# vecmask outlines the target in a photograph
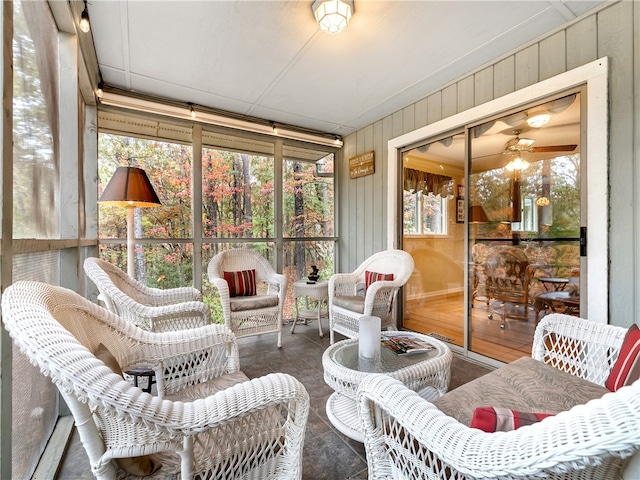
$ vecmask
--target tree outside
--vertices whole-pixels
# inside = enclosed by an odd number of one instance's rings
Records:
[[[193,284],[193,245],[189,240],[193,235],[194,221],[202,221],[203,243],[203,293],[205,301],[212,309],[213,317],[220,320],[222,316],[217,293],[206,277],[206,268],[210,259],[218,252],[230,248],[251,248],[275,264],[274,241],[278,233],[275,222],[276,195],[274,174],[276,170],[273,156],[206,147],[202,152],[202,205],[192,208],[192,149],[190,145],[101,133],[99,137],[99,160],[100,194],[118,166],[136,166],[145,170],[162,203],[162,207],[135,209],[136,238],[167,240],[161,242],[136,246],[136,276],[151,287],[166,288]],[[322,240],[334,235],[333,155],[322,157],[320,162],[304,159],[285,159],[283,166],[282,216],[283,224],[280,229],[284,244],[284,273],[289,279],[290,289],[297,279],[305,278],[312,264],[317,265],[323,279],[333,274],[333,240]],[[100,244],[100,256],[126,271],[126,214],[122,208],[99,206],[99,238],[104,239],[123,239],[122,243]],[[285,307],[285,319],[292,316],[293,296],[291,291]],[[202,214],[197,220],[192,216],[199,210]]]

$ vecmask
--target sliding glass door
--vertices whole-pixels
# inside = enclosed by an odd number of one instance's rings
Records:
[[[539,319],[549,312],[579,313],[586,294],[580,288],[581,255],[580,238],[585,231],[581,205],[586,197],[581,179],[581,94],[577,91],[556,97],[465,127],[463,131],[408,147],[403,152],[403,249],[411,253],[416,265],[414,274],[405,289],[403,327],[442,338],[452,344],[485,357],[507,362],[530,354],[534,330]]]
[[[468,178],[469,300],[469,346],[471,351],[503,361],[510,361],[530,353],[533,335],[537,321],[547,313],[554,311],[575,314],[580,313],[580,233],[581,219],[580,94],[570,94],[490,121],[470,129],[470,145],[471,159]]]
[[[464,212],[464,144],[464,134],[460,132],[429,143],[412,148],[403,153],[403,249],[412,254],[415,264],[414,272],[405,289],[404,327],[432,335],[459,346],[464,345]]]

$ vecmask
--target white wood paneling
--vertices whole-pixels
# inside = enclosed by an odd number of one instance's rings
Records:
[[[429,124],[458,113],[458,88],[457,84],[453,84],[443,89],[441,96],[433,95],[440,101],[439,108],[439,115],[430,118]]]
[[[444,91],[440,91],[433,94],[428,97],[428,119],[429,123],[433,123],[443,118],[442,102],[443,92]],[[450,113],[452,114],[456,112]],[[455,92],[455,90],[452,91]]]
[[[483,69],[476,73],[474,77],[474,88],[475,86],[474,94],[475,104],[481,104],[493,99],[493,65]]]
[[[458,82],[457,87],[457,106],[456,113],[462,112],[471,108],[475,105],[474,101],[475,85],[474,79],[475,75],[472,75]]]
[[[493,98],[497,98],[504,95],[511,93],[515,90],[515,57],[512,55],[498,62],[494,66],[494,77],[493,75],[494,86],[493,84],[494,94]]]
[[[428,99],[424,98],[415,103],[415,128],[419,128],[428,124]]]
[[[609,156],[611,163],[609,171],[604,174],[602,179],[608,178],[610,186],[610,206],[611,219],[609,235],[610,247],[610,278],[609,291],[613,300],[610,304],[610,320],[621,326],[628,326],[632,320],[631,315],[631,307],[634,303],[634,299],[639,293],[633,289],[634,273],[631,267],[632,260],[640,251],[637,242],[634,246],[634,227],[631,214],[632,200],[632,192],[640,187],[633,184],[633,176],[629,173],[634,171],[634,153],[640,146],[633,144],[633,123],[639,121],[639,112],[634,112],[632,98],[633,94],[639,95],[638,84],[634,85],[633,69],[639,53],[633,51],[633,9],[640,7],[637,2],[622,2],[615,7],[604,10],[598,16],[598,55],[610,55],[615,69],[610,76],[609,91],[610,117],[609,122]],[[590,158],[594,152],[588,151]]]
[[[515,86],[516,90],[524,88],[535,83],[539,80],[538,71],[539,73],[539,48],[538,44],[534,44],[523,50],[515,54]]]
[[[604,197],[611,195],[610,202],[593,195],[591,202],[610,203],[610,207],[603,212],[609,216],[610,275],[600,287],[610,292],[609,312],[604,314],[613,324],[626,325],[640,318],[640,287],[635,286],[633,264],[640,265],[640,241],[633,232],[640,232],[639,216],[640,188],[638,177],[630,174],[640,162],[639,125],[637,106],[640,102],[640,91],[637,87],[640,67],[639,2],[617,2],[597,12],[574,21],[542,38],[491,62],[479,69],[443,86],[441,90],[428,92],[414,103],[414,126],[417,131],[462,112],[470,100],[473,108],[485,102],[513,94],[540,81],[587,64],[605,56],[610,59],[608,109],[603,115],[609,118],[610,141],[605,145],[591,144],[588,149],[587,155],[609,155],[608,167],[597,180],[605,190]],[[374,149],[376,157],[376,178],[383,168],[391,176],[394,172],[386,145],[387,138],[394,138],[412,131],[404,126],[406,108],[383,119],[382,134],[374,127]],[[388,229],[395,219],[388,216],[381,229],[369,233],[380,238],[385,248],[391,244]],[[391,211],[395,199],[389,198],[388,187],[391,183],[389,177],[379,193],[386,198],[387,211]],[[338,206],[344,211],[360,211],[373,206],[347,204]],[[358,256],[352,252],[342,252],[342,256]],[[460,91],[470,82],[473,89]],[[363,248],[353,243],[352,248]],[[355,150],[351,155],[363,153]],[[344,226],[353,229],[355,224]],[[635,216],[630,215],[634,207]]]
[[[540,81],[549,78],[566,71],[566,36],[565,31],[561,31],[545,39],[540,42]]]
[[[597,45],[597,16],[593,15],[577,23],[570,26],[566,29],[567,57],[566,61],[567,69],[572,69],[576,67],[587,63],[593,61],[598,58]]]

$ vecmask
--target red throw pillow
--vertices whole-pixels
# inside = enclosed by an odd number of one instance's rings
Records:
[[[498,431],[512,431],[522,426],[529,425],[536,423],[553,414],[527,413],[515,411],[507,408],[497,407],[477,407],[474,411],[471,423],[471,428],[476,428],[484,431],[490,433]]]
[[[256,278],[255,269],[250,270],[236,271],[230,272],[224,271],[223,275],[229,286],[230,295],[231,297],[242,296],[253,296],[257,294],[256,289]]]
[[[369,288],[370,285],[376,281],[383,281],[385,280],[390,281],[394,280],[394,274],[386,274],[368,271],[365,271],[365,290]]]
[[[629,385],[640,378],[640,330],[636,324],[632,324],[626,334],[618,357],[605,384],[608,389],[613,392],[624,386]]]

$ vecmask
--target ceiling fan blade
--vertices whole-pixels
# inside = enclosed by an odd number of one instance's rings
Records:
[[[534,153],[559,152],[568,152],[573,151],[577,148],[577,144],[568,144],[566,145],[560,145],[542,146],[532,147],[531,150]]]
[[[499,152],[485,155],[479,156],[473,156],[472,154],[472,159],[474,160],[478,160],[491,157],[496,157],[501,155],[505,155],[511,152],[507,152],[503,151],[501,152]]]

